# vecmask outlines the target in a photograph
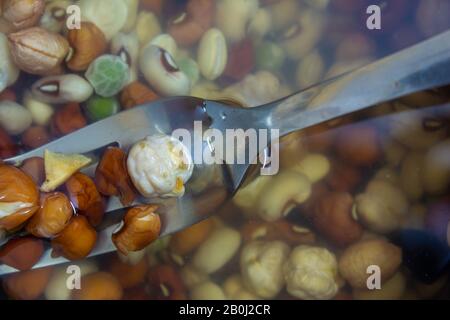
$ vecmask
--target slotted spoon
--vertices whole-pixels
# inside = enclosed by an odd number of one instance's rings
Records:
[[[231,107],[219,102],[209,101],[191,97],[175,97],[162,100],[128,110],[93,124],[32,151],[6,160],[6,163],[17,165],[28,158],[43,155],[45,149],[63,153],[80,153],[96,155],[105,146],[116,144],[126,150],[133,144],[149,135],[160,133],[171,134],[175,129],[184,128],[193,131],[195,121],[201,121],[205,129],[213,128],[223,132],[228,129],[278,129],[281,136],[387,101],[415,92],[450,84],[450,30],[423,42],[341,76],[312,87],[293,95],[257,108],[239,108]],[[209,165],[196,164],[192,178],[186,187],[186,194],[180,199],[161,200],[140,198],[136,203],[157,202],[161,204],[161,214],[163,222],[162,236],[168,235],[191,225],[211,215],[239,188],[251,164],[241,164],[224,163]],[[110,198],[107,208],[108,213],[100,230],[97,244],[90,256],[94,256],[116,250],[110,239],[112,232],[125,213],[117,198]],[[49,247],[35,268],[67,262],[64,258],[51,258]],[[0,275],[15,272],[13,268],[4,265],[0,267]],[[91,175],[97,163],[83,171]],[[201,148],[210,148],[212,144],[205,141]],[[267,145],[258,147],[258,151],[262,152]],[[246,152],[241,149],[236,152]]]

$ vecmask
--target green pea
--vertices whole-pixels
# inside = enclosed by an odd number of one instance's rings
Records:
[[[119,111],[120,107],[119,101],[114,97],[102,97],[97,95],[92,97],[87,101],[85,109],[87,116],[91,122],[95,122],[108,117],[115,114]]]
[[[110,97],[115,95],[122,90],[124,86],[128,83],[130,75],[130,70],[128,64],[123,61],[120,57],[113,55],[106,54],[99,57],[92,62],[86,72],[85,76],[94,88],[97,94],[103,97]]]
[[[263,69],[271,71],[276,71],[280,69],[284,62],[285,58],[285,54],[283,50],[277,45],[271,42],[262,42],[257,48],[255,52],[256,57],[255,58],[258,69]]]

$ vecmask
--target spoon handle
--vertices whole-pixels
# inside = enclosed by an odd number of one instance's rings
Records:
[[[280,129],[280,136],[329,120],[387,101],[412,93],[449,84],[450,80],[450,30],[418,44],[327,82],[321,85],[312,87],[306,90],[260,108],[252,109],[259,113],[257,127]]]

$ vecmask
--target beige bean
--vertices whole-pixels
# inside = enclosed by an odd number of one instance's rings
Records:
[[[245,0],[241,1],[229,0],[218,0],[216,6],[216,25],[223,33],[226,38],[229,42],[236,42],[241,40],[245,37],[247,24],[256,12],[259,5],[257,0]]]
[[[116,34],[126,25],[128,16],[128,5],[122,0],[98,0],[94,1],[90,0],[80,0],[78,4],[82,13],[82,17],[84,21],[89,21],[93,23],[102,30],[107,40],[111,40],[115,34]]]
[[[302,59],[298,65],[296,74],[297,84],[299,88],[305,88],[309,86],[319,82],[322,78],[324,74],[325,68],[324,64],[323,59],[320,54],[317,50],[315,50],[307,55]]]
[[[124,32],[128,32],[132,30],[134,27],[136,23],[138,13],[139,1],[140,0],[123,0],[127,6],[128,10],[127,19],[126,17],[126,22],[122,29]]]
[[[192,289],[190,293],[191,299],[196,300],[226,300],[225,294],[220,286],[219,286],[213,282],[210,281],[199,284]]]
[[[156,15],[151,12],[143,11],[138,14],[135,27],[135,33],[137,34],[141,47],[147,45],[149,41],[161,33],[161,28],[160,23]]]
[[[315,183],[319,181],[325,177],[329,173],[330,169],[330,161],[324,155],[318,154],[307,154],[298,164],[291,167],[292,170],[304,175],[308,178],[311,183]]]
[[[237,252],[241,242],[241,236],[237,231],[228,227],[223,227],[215,230],[197,250],[194,255],[192,262],[193,266],[201,272],[208,274],[214,273],[224,266]]]
[[[11,101],[0,101],[0,126],[11,135],[17,135],[22,133],[30,126],[32,122],[32,118],[31,113],[27,109],[15,102]]]
[[[30,111],[34,123],[41,126],[45,126],[48,125],[54,112],[54,110],[52,106],[46,103],[39,101],[33,97],[31,93],[27,92],[25,95],[23,103],[26,108]]]
[[[208,80],[214,80],[220,76],[223,72],[227,63],[228,54],[226,41],[222,32],[218,29],[212,28],[205,33],[200,41],[198,52],[198,62],[201,74]]]

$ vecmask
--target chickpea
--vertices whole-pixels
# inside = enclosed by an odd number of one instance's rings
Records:
[[[67,196],[59,192],[53,192],[55,193],[46,194],[41,197],[41,206],[35,215],[31,218],[26,227],[27,231],[38,237],[50,238],[60,233],[68,224],[73,214],[73,208]]]
[[[348,247],[341,255],[339,261],[339,272],[350,285],[354,288],[366,289],[368,276],[367,272],[367,268],[372,265],[377,265],[381,270],[381,278],[382,282],[391,278],[397,271],[402,261],[402,252],[400,248],[382,239],[374,239],[370,240],[365,240],[354,244]]]
[[[11,166],[0,164],[0,230],[4,229],[7,231],[11,231],[22,225],[25,222],[39,209],[39,196],[37,187],[31,178],[21,170]]]
[[[129,251],[138,251],[143,249],[155,240],[157,239],[160,233],[161,225],[161,221],[159,215],[154,212],[159,208],[155,205],[141,205],[143,206],[138,206],[131,209],[127,212],[123,220],[123,225],[120,226],[118,230],[113,233],[112,240],[121,253],[127,255]]]
[[[53,249],[53,255],[60,255],[70,260],[76,260],[84,258],[91,252],[96,242],[97,236],[95,229],[91,226],[89,224],[87,220],[84,216],[74,216],[64,230],[57,236],[51,242]]]
[[[104,153],[100,162],[96,169],[95,176],[95,181],[100,193],[106,196],[120,196],[121,203],[128,206],[133,202],[136,196],[133,186],[126,167],[126,155],[124,151],[119,148],[110,147]]]
[[[88,176],[78,172],[73,175],[66,183],[65,185],[72,203],[81,215],[86,216],[92,226],[98,226],[102,221],[105,210],[105,203],[98,190],[93,180]]]

